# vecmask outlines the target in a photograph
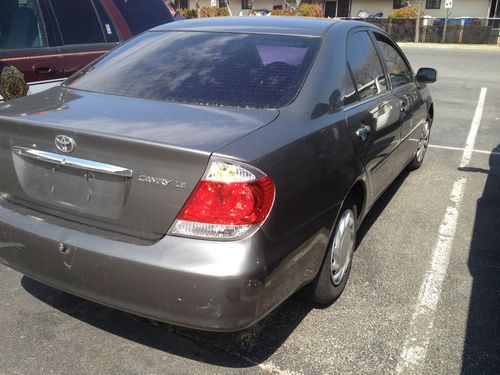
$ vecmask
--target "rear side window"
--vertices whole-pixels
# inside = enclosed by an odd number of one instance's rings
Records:
[[[347,57],[356,85],[360,100],[373,96],[387,89],[387,84],[382,66],[377,54],[376,50],[367,32],[357,32],[351,35],[348,40]]]
[[[11,1],[0,0],[0,49],[18,49],[42,47],[46,45],[42,19],[40,13],[37,1],[33,0],[9,0]]]
[[[94,7],[91,0],[50,0],[57,19],[64,45],[95,43],[104,43],[105,41],[102,29]]]
[[[320,44],[320,39],[288,36],[247,34],[187,32],[147,32],[113,51],[101,60],[71,78],[66,84],[74,88],[110,94],[148,99],[197,104],[265,108],[276,108],[286,105],[296,96],[312,64]]]
[[[411,82],[411,76],[410,69],[400,54],[382,34],[374,33],[376,37],[382,56],[385,62],[392,85],[393,88],[395,88]]]
[[[131,30],[134,35],[139,34],[156,26],[174,21],[166,6],[163,2],[163,0],[113,0],[116,5],[119,9]]]

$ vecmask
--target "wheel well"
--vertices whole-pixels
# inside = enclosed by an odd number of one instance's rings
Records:
[[[431,121],[433,120],[434,116],[434,107],[432,102],[431,105],[430,105],[428,113],[431,119]]]
[[[346,198],[347,201],[350,197],[356,205],[358,218],[361,216],[364,208],[365,200],[365,189],[364,184],[363,182],[359,180],[354,184]]]

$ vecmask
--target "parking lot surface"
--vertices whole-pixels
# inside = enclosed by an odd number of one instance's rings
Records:
[[[342,373],[365,374],[403,373],[424,374],[499,374],[500,368],[500,49],[416,48],[405,46],[404,50],[415,69],[426,65],[439,70],[439,81],[430,87],[436,108],[429,150],[422,168],[409,174],[403,173],[388,189],[371,211],[360,230],[351,276],[345,292],[336,303],[325,309],[314,308],[299,292],[253,328],[234,334],[206,333],[152,322],[78,298],[43,285],[5,267],[0,267],[0,374],[13,374],[331,374]]]

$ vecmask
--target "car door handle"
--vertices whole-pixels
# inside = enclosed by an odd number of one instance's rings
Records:
[[[39,75],[53,75],[55,72],[54,68],[52,66],[48,65],[34,65],[33,68],[34,72]]]
[[[361,124],[361,127],[356,130],[356,136],[361,139],[361,141],[365,142],[368,138],[368,136],[371,130],[370,127],[365,124]]]

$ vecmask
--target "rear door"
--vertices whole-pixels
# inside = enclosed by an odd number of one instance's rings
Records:
[[[119,40],[115,26],[106,11],[102,6],[100,2],[96,0],[49,0],[58,26],[62,46],[61,50],[63,58],[63,75],[68,76],[77,71],[117,45]]]
[[[4,66],[15,66],[23,73],[26,82],[30,82],[61,78],[64,77],[62,66],[62,57],[57,42],[57,36],[54,26],[51,21],[51,14],[44,1],[30,0],[19,0],[15,1],[0,1],[0,69]]]
[[[383,65],[380,60],[368,30],[357,30],[350,34],[347,45],[347,68],[354,84],[352,89],[346,89],[345,113],[353,142],[368,174],[371,198],[375,198],[392,180],[399,171],[398,164],[393,155],[399,144],[401,137],[400,109],[398,98],[391,92]]]

